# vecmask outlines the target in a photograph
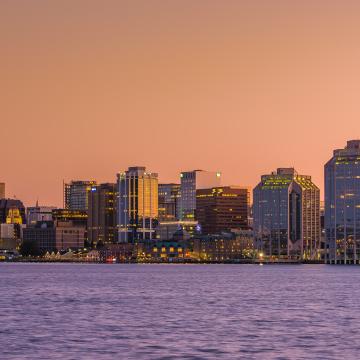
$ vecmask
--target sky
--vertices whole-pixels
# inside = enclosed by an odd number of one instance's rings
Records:
[[[116,173],[134,165],[143,165],[153,172],[159,172],[159,182],[178,182],[180,171],[195,169],[217,170],[223,172],[223,185],[241,185],[255,187],[261,176],[279,167],[294,167],[302,174],[312,175],[315,183],[323,190],[323,165],[331,157],[333,149],[343,147],[347,140],[360,138],[360,1],[281,0],[217,0],[142,0],[117,1],[67,0],[1,0],[0,5],[0,129],[2,150],[0,180],[6,183],[8,197],[16,196],[29,206],[38,201],[42,204],[62,206],[62,182],[74,179],[94,179],[100,182],[116,181]]]

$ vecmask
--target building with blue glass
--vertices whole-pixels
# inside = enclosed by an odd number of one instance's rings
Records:
[[[326,250],[325,259],[327,263],[336,264],[360,264],[360,140],[352,140],[347,142],[346,148],[334,150],[333,156],[325,165],[325,226]]]
[[[253,192],[253,214],[254,218],[253,223],[255,242],[258,251],[269,258],[280,258],[310,260],[320,259],[320,190],[312,181],[310,176],[304,175],[300,175],[292,168],[280,168],[276,171],[268,175],[263,175],[260,182],[255,188]]]

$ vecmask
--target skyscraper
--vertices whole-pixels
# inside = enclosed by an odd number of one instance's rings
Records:
[[[221,172],[212,172],[200,170],[193,170],[195,171],[183,172],[180,175],[181,184],[180,187],[180,211],[179,216],[181,220],[195,220],[196,198],[196,190],[203,189],[220,186],[221,184]]]
[[[170,184],[158,184],[158,197],[159,217],[159,221],[173,221],[177,219],[179,210],[180,194],[180,184],[168,183]]]
[[[88,193],[88,240],[90,244],[96,244],[99,242],[106,244],[117,242],[116,213],[116,184],[110,183],[103,183],[105,184],[94,185]]]
[[[118,242],[135,242],[149,239],[153,239],[158,217],[158,174],[146,172],[146,167],[129,167],[129,169],[123,173],[117,174],[118,204],[117,224],[118,228]]]
[[[0,183],[0,199],[4,199],[6,195],[5,192],[5,183],[1,182]]]
[[[88,197],[87,195],[93,185],[96,185],[96,181],[72,181],[69,183],[64,183],[64,208],[70,210],[74,210],[87,211],[88,207]]]
[[[261,177],[261,181],[256,187],[253,192],[254,200],[253,206],[254,218],[253,222],[255,239],[257,246],[265,255],[270,256],[304,259],[318,259],[320,254],[320,193],[319,189],[312,181],[310,176],[300,175],[292,168],[280,168],[275,172]]]
[[[360,140],[352,140],[347,142],[347,146],[343,149],[334,150],[333,157],[325,164],[325,234],[326,250],[325,259],[327,263],[339,264],[360,263]]]
[[[248,229],[249,195],[249,189],[240,187],[230,186],[224,186],[222,187],[215,187],[207,189],[198,189],[196,193],[196,218],[200,225],[203,234],[215,234],[233,229]]]

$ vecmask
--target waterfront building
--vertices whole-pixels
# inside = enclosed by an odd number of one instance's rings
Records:
[[[339,264],[360,264],[360,140],[352,140],[347,142],[346,148],[334,150],[333,157],[325,164],[325,239],[326,243],[325,256],[326,263]]]
[[[55,226],[53,221],[39,221],[34,225],[30,227],[23,229],[23,242],[29,242],[36,243],[40,254],[44,254],[47,252],[51,252],[56,251],[56,237]]]
[[[78,211],[87,211],[88,207],[88,193],[95,184],[96,186],[96,181],[91,180],[89,181],[72,181],[69,183],[64,183],[64,208],[69,210]]]
[[[0,223],[0,250],[16,250],[19,246],[21,241],[19,235],[19,229],[20,231],[20,237],[21,235],[22,225],[6,223],[2,223],[1,225]],[[20,225],[20,230],[19,228]]]
[[[23,229],[23,242],[27,241],[36,243],[41,254],[48,252],[59,251],[70,249],[78,249],[84,247],[85,235],[85,227],[76,226],[70,221],[39,221],[33,226]]]
[[[217,187],[221,185],[221,172],[213,172],[201,170],[195,170],[191,171],[183,172],[180,175],[181,184],[180,185],[180,199],[179,220],[195,220],[196,200],[196,191],[200,189],[204,189],[213,187]]]
[[[237,230],[233,232],[225,233],[218,235],[207,235],[199,237],[195,237],[193,240],[193,258],[198,261],[207,262],[232,262],[249,261],[254,258],[255,254],[253,232],[250,230]]]
[[[37,202],[35,207],[29,207],[26,209],[27,215],[27,226],[32,226],[36,225],[37,222],[42,221],[51,221],[53,220],[53,216],[52,212],[57,208],[53,206],[39,206]]]
[[[88,240],[90,244],[95,245],[99,243],[104,244],[109,244],[117,242],[116,211],[116,201],[117,195],[116,188],[116,184],[112,183],[103,183],[105,184],[94,185],[88,193],[88,220],[87,224],[88,234]]]
[[[258,248],[265,256],[281,258],[306,259],[320,259],[320,193],[319,189],[312,181],[310,176],[298,174],[293,168],[280,168],[275,172],[261,177],[261,181],[256,187],[253,192],[253,224],[255,240]]]
[[[158,203],[159,221],[174,221],[178,219],[180,196],[180,184],[169,183],[167,184],[158,184]]]
[[[55,223],[55,248],[59,251],[70,249],[79,249],[84,248],[86,229],[87,228],[75,225],[70,221],[61,222],[60,220]]]
[[[183,262],[187,260],[191,260],[191,255],[193,251],[193,245],[192,241],[174,240],[166,240],[162,241],[156,240],[158,241],[149,242],[138,244],[137,249],[137,262]]]
[[[5,188],[5,183],[1,182],[0,183],[0,199],[4,199],[6,197]]]
[[[157,224],[158,216],[158,174],[147,172],[145,167],[129,167],[128,170],[117,175],[118,205],[117,219],[118,233],[118,241],[122,243],[125,242],[136,242],[155,238],[155,228]]]
[[[196,218],[200,225],[203,234],[214,234],[230,230],[234,228],[243,229],[247,229],[248,227],[250,192],[248,188],[232,186],[223,186],[221,187],[214,187],[206,189],[198,189],[196,192]]]

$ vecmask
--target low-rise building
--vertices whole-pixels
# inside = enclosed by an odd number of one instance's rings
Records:
[[[199,261],[210,262],[235,262],[247,260],[251,260],[255,255],[253,232],[249,230],[247,231],[240,231],[236,233],[227,233],[216,235],[203,236],[194,239],[194,244],[193,257]]]

